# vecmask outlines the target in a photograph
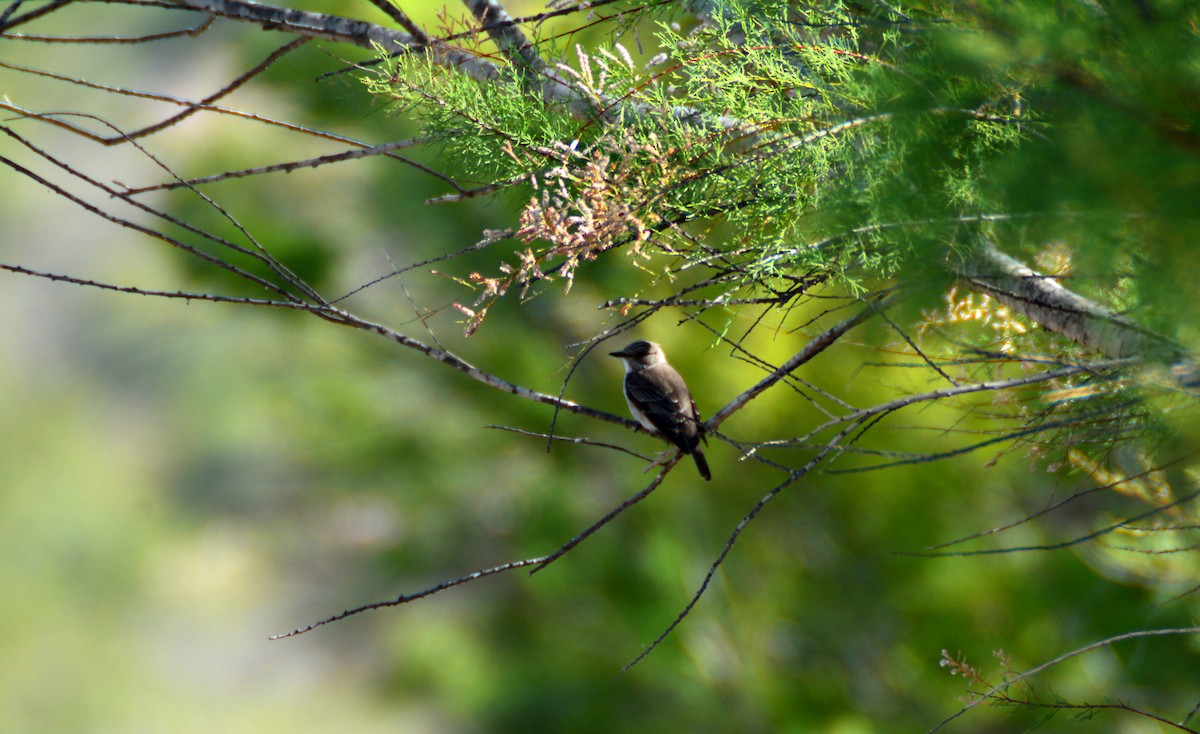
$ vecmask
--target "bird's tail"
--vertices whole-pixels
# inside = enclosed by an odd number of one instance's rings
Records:
[[[700,474],[706,481],[711,481],[711,473],[704,454],[698,445],[690,452]]]

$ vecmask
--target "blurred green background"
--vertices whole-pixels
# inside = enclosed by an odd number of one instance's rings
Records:
[[[645,484],[639,460],[594,447],[560,446],[485,427],[492,423],[545,432],[552,411],[491,390],[414,352],[295,313],[115,294],[5,274],[0,280],[0,658],[0,713],[6,731],[35,732],[625,732],[642,731],[883,732],[924,730],[957,710],[966,684],[938,664],[943,650],[999,683],[1001,648],[1017,672],[1098,639],[1136,629],[1190,624],[1192,602],[1174,602],[1092,550],[927,560],[899,554],[1014,521],[1090,483],[1017,455],[977,454],[880,473],[809,477],[780,496],[745,532],[705,597],[671,638],[628,674],[617,673],[677,616],[740,518],[780,478],[717,443],[710,450],[715,480],[708,486],[684,465],[651,497],[541,574],[493,577],[404,607],[371,612],[291,640],[266,638],[347,608],[417,590],[472,570],[549,552]],[[514,202],[503,197],[444,208],[419,204],[445,187],[395,162],[373,160],[218,184],[205,189],[274,252],[329,294],[345,293],[396,268],[473,244],[482,228],[511,224]],[[470,299],[454,281],[418,270],[357,293],[346,305],[427,342],[435,337],[462,357],[520,385],[556,394],[573,345],[605,325],[596,303],[627,293],[628,263],[615,259],[565,296],[556,284],[527,304],[503,301],[477,336],[465,340],[449,302]],[[108,225],[8,169],[0,172],[0,259],[34,268],[148,288],[241,292],[239,285],[138,234]],[[198,98],[252,65],[284,40],[219,23],[203,42],[125,47],[51,47],[1,40],[3,60],[55,68],[101,82]],[[1172,637],[1130,642],[1064,663],[1023,695],[1095,702],[1118,699],[1183,718],[1200,679],[1193,641]],[[349,50],[311,44],[222,104],[378,142],[414,133],[348,76],[311,83]],[[207,115],[144,142],[149,150],[187,176],[316,155],[339,148],[243,121]],[[709,332],[660,314],[637,333],[662,341],[710,413],[762,375],[709,345]],[[885,360],[873,346],[895,338],[880,328],[807,367],[803,376],[864,406],[928,384],[863,362]],[[0,70],[0,88],[13,103],[42,110],[87,109],[127,128],[159,119],[170,109]],[[31,121],[5,123],[106,181],[155,182],[164,175],[135,150],[104,149]],[[797,395],[780,390],[722,428],[733,436],[793,435],[819,418]],[[1100,497],[1081,511],[1007,533],[1006,545],[1049,543],[1138,510],[1133,501]],[[619,363],[596,356],[574,373],[564,397],[623,415]],[[178,24],[171,16],[80,8],[63,19],[123,34]],[[974,711],[952,731],[1026,731],[1044,712],[1000,708]],[[940,407],[905,416],[895,448],[926,446],[954,413]],[[1159,725],[1127,714],[1083,722],[1061,712],[1044,730],[1153,732]],[[563,414],[555,430],[656,452],[653,440]],[[806,335],[771,332],[756,341],[760,354],[781,361],[804,345]],[[151,199],[212,227],[223,226],[195,197],[174,193]],[[459,276],[495,263],[485,252],[439,268]],[[14,141],[0,138],[0,154],[31,166],[37,160]],[[311,5],[380,20],[364,3]],[[426,326],[415,320],[414,305],[442,309]],[[536,4],[509,3],[514,13],[534,12]],[[758,314],[733,315],[744,327]]]

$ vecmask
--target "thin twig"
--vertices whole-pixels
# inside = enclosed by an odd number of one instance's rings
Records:
[[[124,191],[131,196],[149,192],[195,186],[250,176],[279,172],[287,173],[304,168],[315,168],[324,165],[373,156],[389,154],[393,151],[417,146],[427,142],[419,137],[366,147],[359,147],[353,150],[294,161],[225,172],[218,174],[134,188],[128,188]],[[399,160],[413,167],[435,176],[457,188],[461,188],[454,180],[426,166],[403,156],[389,155],[393,159]]]
[[[552,553],[544,557],[530,573],[532,575],[542,570],[546,567],[581,543],[591,535],[614,519],[623,512],[647,497],[660,486],[667,474],[683,455],[678,454],[664,464],[654,479],[645,487],[637,493],[615,507],[607,514]]]
[[[1196,454],[1189,454],[1188,456],[1180,457],[1132,476],[1125,477],[1113,482],[1073,493],[1047,506],[1035,513],[1026,516],[1019,520],[994,528],[935,545],[924,548],[922,552],[928,553],[961,544],[987,536],[1000,533],[1021,525],[1053,512],[1075,501],[1101,491],[1112,489],[1126,483],[1146,477],[1155,472],[1192,458]]]
[[[18,265],[0,262],[0,270],[47,280],[135,295],[192,301],[203,301],[299,310],[306,311],[319,311],[321,307],[301,302],[261,299],[196,292],[156,290],[97,281],[63,274],[36,270]]]
[[[597,441],[583,437],[570,437],[530,431],[508,426],[489,424],[484,428],[506,431],[522,435],[578,445],[585,445],[611,449],[624,453],[644,461],[651,461],[652,457],[641,454],[619,445]]]
[[[842,439],[852,431],[853,426],[849,426],[830,440],[823,450],[798,469],[788,470],[788,476],[765,495],[746,513],[728,537],[722,549],[710,567],[703,580],[691,598],[675,618],[651,644],[621,670],[622,675],[645,658],[681,624],[702,597],[724,560],[731,551],[741,533],[766,505],[786,489],[809,473],[820,464],[822,460],[837,448]]]
[[[424,590],[409,594],[403,594],[393,599],[359,606],[320,620],[301,628],[270,636],[269,640],[284,639],[304,634],[317,628],[364,612],[381,608],[398,606],[413,601],[418,600],[475,580],[531,565],[539,563],[544,559],[532,558],[503,564],[491,568],[479,570],[457,578],[441,582]]]
[[[885,308],[891,303],[891,299],[884,297],[870,304],[860,312],[811,339],[803,349],[773,372],[753,386],[736,397],[711,417],[707,423],[715,428],[734,413],[741,409],[750,401],[833,344],[852,328],[865,321],[878,311]]]
[[[1059,543],[966,551],[930,552],[897,552],[901,555],[928,558],[962,557],[1005,554],[1035,551],[1053,551],[1065,549],[1091,541],[1120,529],[1129,527],[1133,523],[1149,518],[1191,501],[1200,495],[1200,490],[1196,491],[1168,504],[1157,506],[1145,512],[1127,518],[1090,533]]]
[[[4,33],[3,39],[19,40],[31,42],[73,44],[139,44],[171,39],[185,36],[198,37],[209,29],[215,21],[215,17],[210,15],[205,18],[197,26],[170,31],[146,34],[138,36],[117,36],[113,35],[99,36],[54,36],[14,33]],[[3,19],[0,19],[0,27],[3,27]]]
[[[431,39],[422,28],[411,20],[403,10],[388,0],[369,0],[373,5],[397,23],[414,37],[420,45],[427,46],[431,44]]]
[[[1200,627],[1146,630],[1126,633],[1106,638],[1066,653],[1016,676],[1007,679],[979,696],[955,713],[927,731],[932,734],[990,698],[1018,683],[1074,657],[1127,640],[1157,636],[1188,634],[1200,634]]]

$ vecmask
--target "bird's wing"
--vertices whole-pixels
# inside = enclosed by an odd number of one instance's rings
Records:
[[[689,399],[691,407],[691,415],[701,439],[704,441],[705,445],[707,445],[707,430],[700,413],[693,398],[692,400],[689,395]]]
[[[688,433],[687,424],[695,425],[690,413],[692,406],[690,395],[685,391],[664,391],[658,382],[650,379],[642,373],[654,368],[630,373],[626,377],[625,386],[629,395],[640,407],[652,424],[661,432],[673,437],[681,433]]]

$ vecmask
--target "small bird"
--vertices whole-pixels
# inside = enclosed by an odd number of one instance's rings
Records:
[[[649,431],[665,439],[693,458],[702,477],[710,482],[711,474],[700,444],[705,437],[705,428],[695,404],[682,377],[668,362],[660,345],[650,341],[635,341],[621,350],[609,354],[623,360],[625,367],[624,392],[630,411],[639,424]]]

